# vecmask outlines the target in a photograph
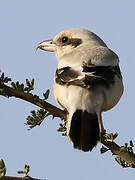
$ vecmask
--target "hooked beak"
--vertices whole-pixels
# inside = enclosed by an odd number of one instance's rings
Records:
[[[53,42],[53,40],[46,40],[38,44],[37,48],[35,49],[40,49],[46,51],[55,52],[56,48],[56,46]]]

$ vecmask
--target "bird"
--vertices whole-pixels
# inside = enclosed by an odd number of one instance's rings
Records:
[[[99,36],[92,32],[86,29],[78,28],[64,30],[57,34],[53,39],[49,40],[45,40],[38,44],[37,48],[46,51],[54,52],[58,61],[58,66],[55,74],[54,81],[54,87],[53,89],[56,102],[67,112],[66,127],[66,133],[68,140],[72,142],[74,148],[86,152],[90,151],[100,142],[101,136],[105,133],[105,129],[103,125],[102,116],[102,112],[107,111],[113,108],[119,101],[124,91],[124,87],[121,72],[119,65],[119,58],[117,54],[111,50]]]

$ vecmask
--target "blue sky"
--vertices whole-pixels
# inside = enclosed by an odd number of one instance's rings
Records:
[[[53,79],[57,64],[54,54],[41,51],[35,51],[37,44],[46,39],[51,39],[62,30],[75,27],[79,27],[88,29],[94,32],[102,38],[110,48],[118,54],[120,58],[120,65],[123,76],[125,89],[124,93],[118,105],[111,110],[103,114],[104,124],[108,132],[118,132],[119,136],[116,140],[117,143],[122,145],[132,139],[135,143],[134,100],[134,93],[135,89],[134,80],[134,69],[135,63],[134,59],[135,25],[134,21],[135,13],[134,9],[135,5],[135,1],[131,0],[130,1],[116,0],[110,1],[104,0],[100,1],[96,0],[74,1],[70,0],[66,1],[24,0],[5,0],[0,2],[0,20],[1,24],[0,31],[0,69],[15,81],[25,82],[26,77],[30,79],[35,78],[35,88],[34,93],[40,96],[49,88],[51,91],[48,101],[56,105],[53,95],[52,90]],[[60,119],[56,118],[52,121],[51,117],[47,118],[41,126],[27,132],[27,127],[24,125],[26,117],[29,115],[31,110],[39,108],[27,102],[13,98],[9,99],[0,96],[0,122],[1,120],[0,133],[1,144],[0,151],[0,157],[4,159],[7,166],[7,175],[16,175],[17,170],[23,169],[25,163],[31,165],[30,175],[33,177],[46,178],[49,180],[66,180],[73,179],[84,180],[101,178],[102,179],[134,179],[134,169],[123,169],[115,162],[113,157],[110,152],[100,155],[100,143],[92,152],[86,153],[73,149],[72,144],[64,137],[56,131],[59,125]]]

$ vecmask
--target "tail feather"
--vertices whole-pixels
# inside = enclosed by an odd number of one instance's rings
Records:
[[[97,143],[99,139],[99,125],[98,121],[97,114],[88,113],[87,111],[77,110],[73,115],[72,117],[70,129],[69,135],[74,145],[74,148],[81,149],[79,150],[86,151],[91,151],[93,148]]]
[[[80,144],[80,140],[79,136],[80,138],[81,126],[81,115],[82,111],[81,110],[77,110],[73,115],[72,117],[70,129],[69,135],[71,139],[74,144],[74,148],[79,148],[78,145]]]

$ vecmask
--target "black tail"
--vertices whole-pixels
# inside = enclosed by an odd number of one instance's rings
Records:
[[[73,115],[72,117],[70,129],[69,135],[74,145],[74,148],[76,148],[86,152],[86,151],[90,151],[92,150],[95,145],[96,147],[97,141],[98,141],[100,136],[99,133],[99,126],[98,119],[96,114],[88,113],[87,111],[77,110]]]

